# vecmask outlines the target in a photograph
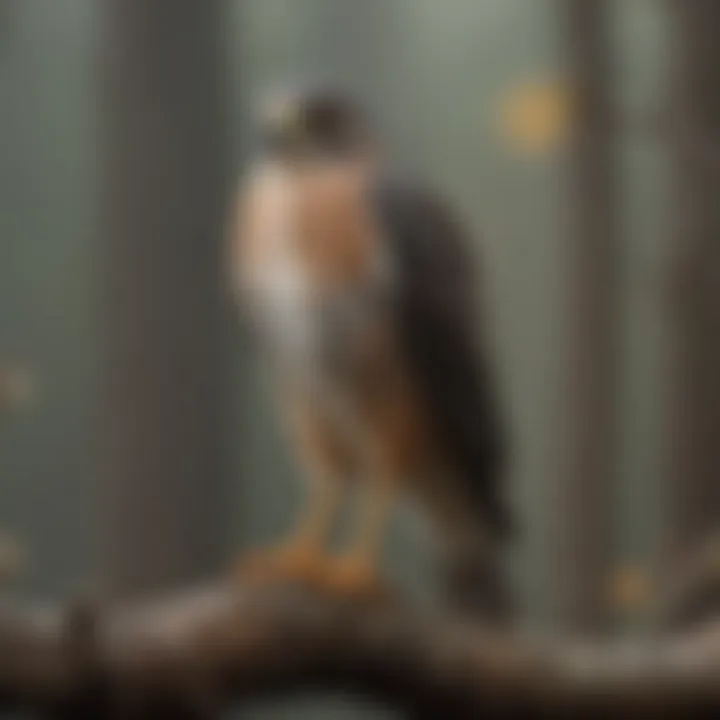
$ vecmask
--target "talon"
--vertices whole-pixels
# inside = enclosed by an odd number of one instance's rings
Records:
[[[384,582],[370,563],[361,560],[342,558],[330,564],[325,577],[325,588],[335,594],[361,600],[373,600],[388,599],[392,594],[389,588]]]
[[[254,552],[240,558],[236,564],[232,575],[238,579],[264,583],[297,582],[316,585],[322,584],[326,571],[327,560],[314,549],[297,546],[288,546],[277,549]]]

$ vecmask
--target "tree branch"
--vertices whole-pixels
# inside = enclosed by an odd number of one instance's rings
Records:
[[[673,711],[720,710],[720,622],[683,636],[624,644],[531,641],[403,607],[351,605],[294,588],[240,589],[227,586],[209,589],[171,599],[105,608],[102,612],[80,607],[64,613],[56,609],[11,609],[0,611],[0,708],[27,707],[58,717],[211,717],[228,704],[301,688],[349,690],[383,700],[417,717],[507,717],[523,712],[544,718],[566,712],[666,714]]]

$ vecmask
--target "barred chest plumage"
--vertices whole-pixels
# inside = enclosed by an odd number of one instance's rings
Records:
[[[281,169],[268,167],[256,181],[259,200],[247,264],[242,275],[242,295],[267,356],[278,372],[306,383],[337,387],[369,367],[370,340],[390,318],[392,279],[389,262],[382,252],[382,244],[373,240],[370,225],[359,224],[350,207],[342,207],[349,198],[342,193],[342,176],[298,178]],[[336,193],[337,213],[347,213],[344,219],[334,213],[332,199],[326,193]],[[322,212],[315,212],[316,197]]]

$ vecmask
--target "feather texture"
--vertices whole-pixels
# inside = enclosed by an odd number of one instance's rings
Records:
[[[396,274],[396,319],[408,366],[431,414],[435,431],[451,464],[455,481],[462,483],[461,492],[497,538],[506,536],[512,527],[501,493],[506,457],[504,424],[500,415],[487,357],[481,342],[481,322],[477,289],[478,273],[464,230],[444,203],[435,195],[403,180],[382,179],[372,187],[372,204],[389,249]]]

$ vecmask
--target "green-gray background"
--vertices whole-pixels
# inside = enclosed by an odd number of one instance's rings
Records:
[[[420,169],[450,195],[482,240],[487,291],[516,449],[512,493],[521,514],[524,537],[515,554],[517,573],[532,621],[542,624],[552,615],[548,536],[554,518],[547,487],[557,464],[563,213],[562,177],[553,154],[535,158],[516,153],[497,132],[494,121],[499,99],[511,86],[539,77],[552,77],[557,69],[558,26],[552,1],[538,0],[239,0],[229,3],[227,73],[239,171],[248,152],[248,106],[261,88],[290,74],[331,72],[370,100],[397,154],[407,165]],[[30,557],[21,587],[47,594],[66,594],[99,576],[102,469],[97,450],[97,384],[100,373],[102,312],[98,260],[102,245],[98,224],[102,149],[99,122],[100,85],[97,71],[102,3],[91,0],[3,0],[0,4],[0,360],[29,362],[40,382],[38,407],[3,422],[0,432],[0,528],[20,538]],[[657,276],[662,234],[656,211],[661,191],[660,156],[653,138],[642,133],[642,123],[629,122],[622,139],[627,218],[622,270],[623,376],[619,425],[622,447],[615,547],[618,560],[644,564],[650,560],[661,519],[654,465],[657,409],[656,359],[660,343]],[[285,525],[297,495],[292,472],[253,373],[247,372],[240,340],[230,343],[238,368],[237,461],[227,472],[227,498],[238,506],[237,520],[226,529],[228,544],[268,539]],[[658,101],[663,48],[662,4],[630,0],[616,3],[619,92],[629,117],[641,117]],[[390,560],[396,567],[412,559],[412,545],[399,532]]]

